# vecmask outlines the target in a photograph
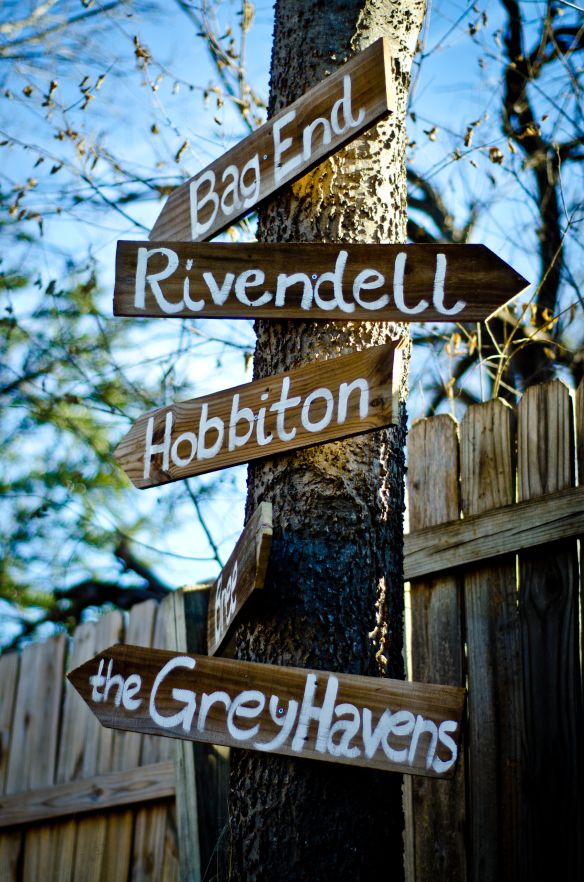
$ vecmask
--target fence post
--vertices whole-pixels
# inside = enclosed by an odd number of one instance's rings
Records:
[[[464,595],[468,665],[469,712],[467,773],[469,787],[468,804],[470,841],[469,878],[474,882],[500,882],[518,879],[520,828],[522,721],[521,659],[515,557],[510,554],[491,564],[466,569],[464,580]],[[469,408],[460,426],[462,507],[465,515],[479,514],[514,502],[515,475],[514,462],[513,411],[503,401],[497,400]]]
[[[556,874],[560,854],[565,879],[581,879],[581,815],[583,729],[579,655],[577,558],[575,540],[565,540],[520,553],[520,600],[525,686],[527,747],[526,754],[526,812],[523,826],[527,861],[526,878]],[[518,409],[518,486],[520,499],[525,500],[570,487],[574,482],[574,445],[570,393],[563,383],[555,381],[544,385],[532,387],[525,392]]]
[[[459,762],[454,778],[450,782],[410,776],[404,781],[406,820],[406,882],[432,882],[437,878],[460,882],[466,879],[466,864],[464,834],[465,812],[464,762]],[[411,583],[410,596],[412,630],[410,648],[413,680],[459,686],[464,685],[464,670],[461,596],[457,578],[449,574],[429,581],[418,579]],[[447,415],[418,421],[411,429],[408,441],[408,500],[410,531],[459,519],[458,444],[456,423]]]

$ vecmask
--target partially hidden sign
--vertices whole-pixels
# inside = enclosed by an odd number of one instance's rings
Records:
[[[458,758],[465,691],[461,688],[407,682],[189,655],[127,645],[118,645],[104,651],[67,675],[102,724],[108,727],[298,757],[317,759],[398,772],[439,777],[451,776]]]
[[[212,586],[210,591],[208,611],[207,648],[208,655],[215,655],[224,643],[231,627],[234,623],[237,615],[254,590],[263,588],[271,544],[272,530],[272,503],[262,502],[249,520],[220,576]]]
[[[227,390],[155,410],[140,417],[113,452],[117,460],[135,486],[146,488],[300,448],[374,430],[397,423],[398,392],[401,379],[401,348],[393,342],[356,353],[316,362],[284,373],[245,384]]]
[[[530,283],[484,245],[401,245],[297,243],[250,243],[246,244],[118,241],[113,313],[120,316],[216,318],[318,319],[463,322],[483,320]]]
[[[383,37],[279,113],[237,145],[171,193],[152,230],[151,238],[201,240],[209,239],[237,221],[278,189],[300,177],[393,110],[395,100],[390,68],[389,42]]]

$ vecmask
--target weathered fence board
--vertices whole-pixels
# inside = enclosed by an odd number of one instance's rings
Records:
[[[459,578],[465,620],[457,648],[464,654],[468,684],[468,722],[465,773],[467,777],[465,847],[467,868],[442,872],[445,854],[441,849],[454,825],[440,803],[406,798],[407,842],[406,879],[411,882],[437,877],[468,882],[539,878],[554,873],[561,855],[565,878],[580,878],[582,871],[582,752],[584,748],[576,538],[582,536],[584,452],[584,384],[576,394],[577,438],[575,457],[570,394],[563,384],[556,382],[527,390],[516,413],[501,401],[470,408],[461,423],[461,520],[454,509],[439,530],[428,513],[442,508],[453,491],[436,483],[443,467],[456,488],[459,473],[438,437],[448,418],[437,417],[412,428],[408,455],[411,535],[406,538],[405,568],[411,584],[412,630],[410,653],[414,677],[445,677],[444,658],[434,650],[437,628],[450,635],[446,654],[456,652],[458,611],[422,598],[427,585],[429,595],[442,591],[444,578]],[[574,464],[578,458],[580,487],[574,487]]]
[[[519,619],[517,609],[515,564],[513,556],[475,569],[467,568],[464,578],[464,592],[469,692],[469,760],[467,769],[470,795],[469,815],[472,843],[469,866],[471,879],[495,882],[516,879],[517,857],[515,846],[519,837],[518,780],[522,723]],[[513,412],[503,401],[493,401],[469,408],[461,423],[461,491],[463,512],[472,515],[512,503],[514,496]]]
[[[520,557],[520,597],[525,685],[527,756],[525,788],[528,795],[522,826],[526,835],[525,851],[531,876],[553,874],[560,853],[567,878],[581,878],[582,707],[578,647],[578,586],[576,544],[573,539],[547,547],[521,552]],[[521,500],[569,488],[574,483],[574,443],[572,425],[572,405],[568,389],[558,381],[526,390],[518,409],[518,489]]]
[[[451,783],[423,778],[410,778],[405,783],[405,791],[411,802],[410,810],[413,823],[407,827],[409,834],[406,846],[406,860],[410,882],[432,882],[438,877],[451,880],[464,879],[466,871],[466,859],[464,843],[465,789],[464,767],[461,762]],[[418,580],[411,585],[411,639],[412,679],[462,687],[464,681],[461,593],[453,574],[446,574],[435,578],[432,582]],[[411,430],[408,447],[409,499],[410,529],[416,530],[456,519],[459,515],[458,444],[456,425],[449,416],[441,416],[431,420],[419,421]]]

